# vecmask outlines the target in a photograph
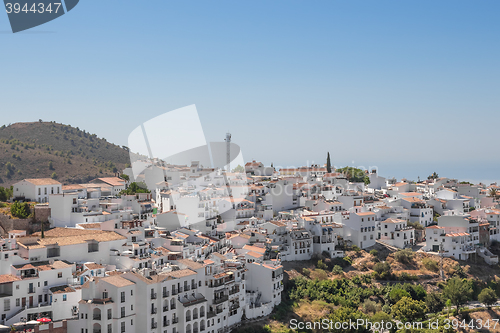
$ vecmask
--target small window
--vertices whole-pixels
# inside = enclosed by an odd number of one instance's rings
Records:
[[[62,278],[62,272],[59,272],[58,274],[58,278]]]
[[[65,293],[63,296],[63,301],[67,301],[67,296]]]

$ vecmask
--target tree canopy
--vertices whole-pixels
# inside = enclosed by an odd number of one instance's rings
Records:
[[[29,203],[21,203],[17,201],[11,205],[10,210],[12,216],[19,218],[24,219],[30,216],[31,212],[30,205]]]
[[[345,167],[343,168],[338,169],[335,171],[342,173],[346,176],[349,181],[354,182],[363,182],[367,185],[371,182],[365,171],[362,170],[357,168],[351,167]]]
[[[120,191],[119,195],[133,195],[137,193],[150,193],[150,192],[147,188],[146,184],[143,182],[132,182],[128,187],[127,189]]]
[[[457,277],[453,277],[447,282],[446,286],[443,291],[443,295],[446,299],[450,299],[453,305],[457,306],[457,309],[468,301],[472,293],[472,288],[470,284],[467,280]]]

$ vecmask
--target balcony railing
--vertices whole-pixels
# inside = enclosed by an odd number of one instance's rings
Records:
[[[172,295],[177,295],[178,291],[175,289],[172,290]]]
[[[151,329],[156,329],[157,327],[157,323],[152,323],[151,325]]]
[[[163,298],[169,297],[169,292],[167,291],[162,293],[164,294],[163,295],[162,294]]]
[[[186,322],[192,321],[191,320],[191,316],[186,316]]]
[[[164,306],[166,307],[163,307],[163,312],[169,311],[168,310],[168,306]]]
[[[101,315],[99,314],[100,315],[95,314],[94,316],[93,314],[93,320],[99,320],[100,322],[101,318]]]
[[[177,317],[176,317],[172,319],[172,323],[175,324],[177,324],[179,322],[179,318]]]
[[[166,327],[164,326],[169,326],[170,324],[170,320],[165,320],[167,321],[163,321],[163,326]]]
[[[216,313],[212,311],[208,311],[210,312],[207,312],[207,319],[211,318],[216,316]]]
[[[157,293],[151,293],[151,299],[156,299],[157,297]]]
[[[157,312],[157,308],[156,307],[151,309],[151,314],[156,314]]]

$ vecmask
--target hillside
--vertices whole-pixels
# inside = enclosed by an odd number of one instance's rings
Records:
[[[103,138],[99,138],[95,135],[71,126],[52,122],[31,122],[29,123],[17,123],[7,126],[0,127],[0,186],[9,186],[21,179],[27,178],[56,177],[61,183],[82,183],[94,178],[110,175],[122,170],[130,160],[128,150],[108,142]]]
[[[500,325],[495,323],[500,317],[500,301],[496,302],[492,309],[488,309],[478,301],[480,292],[488,286],[498,295],[500,294],[500,265],[488,266],[481,258],[469,261],[459,261],[452,258],[443,258],[443,269],[446,281],[440,278],[439,269],[441,257],[422,252],[416,252],[409,256],[402,256],[406,251],[395,252],[377,244],[370,253],[363,250],[347,251],[345,259],[332,259],[321,257],[308,261],[283,262],[284,274],[284,290],[282,294],[282,302],[270,316],[247,322],[233,332],[238,333],[343,332],[341,333],[358,332],[368,333],[374,332],[366,329],[306,329],[292,330],[292,319],[296,322],[318,322],[324,319],[332,320],[334,323],[362,319],[372,322],[424,322],[424,327],[428,327],[427,321],[439,321],[439,329],[425,330],[410,330],[398,329],[397,332],[405,333],[492,332],[500,332]],[[458,315],[452,302],[451,312],[445,305],[447,285],[452,279],[457,279],[470,287]],[[476,323],[479,318],[485,323],[489,319],[492,326],[488,329],[478,330],[460,326],[445,329],[445,321],[448,316],[456,323],[461,323],[465,319],[468,326],[472,318]],[[379,266],[384,267],[384,263],[389,264],[383,269],[387,272],[380,274]],[[495,254],[500,248],[500,244],[496,244],[493,248]],[[409,298],[400,302],[404,296]]]

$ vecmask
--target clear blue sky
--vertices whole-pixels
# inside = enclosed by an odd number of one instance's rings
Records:
[[[378,166],[382,175],[413,178],[424,177],[435,171],[444,176],[481,180],[498,179],[500,157],[496,133],[499,123],[500,89],[500,2],[496,0],[383,1],[327,0],[178,1],[82,0],[74,10],[54,21],[23,33],[11,34],[6,14],[0,14],[0,93],[1,123],[42,120],[61,122],[85,129],[118,144],[127,144],[128,134],[141,123],[165,112],[196,103],[208,141],[223,141],[226,131],[232,131],[234,142],[241,146],[246,160],[253,158],[280,166],[302,165],[312,161],[324,164],[326,152],[330,151],[334,165]]]

